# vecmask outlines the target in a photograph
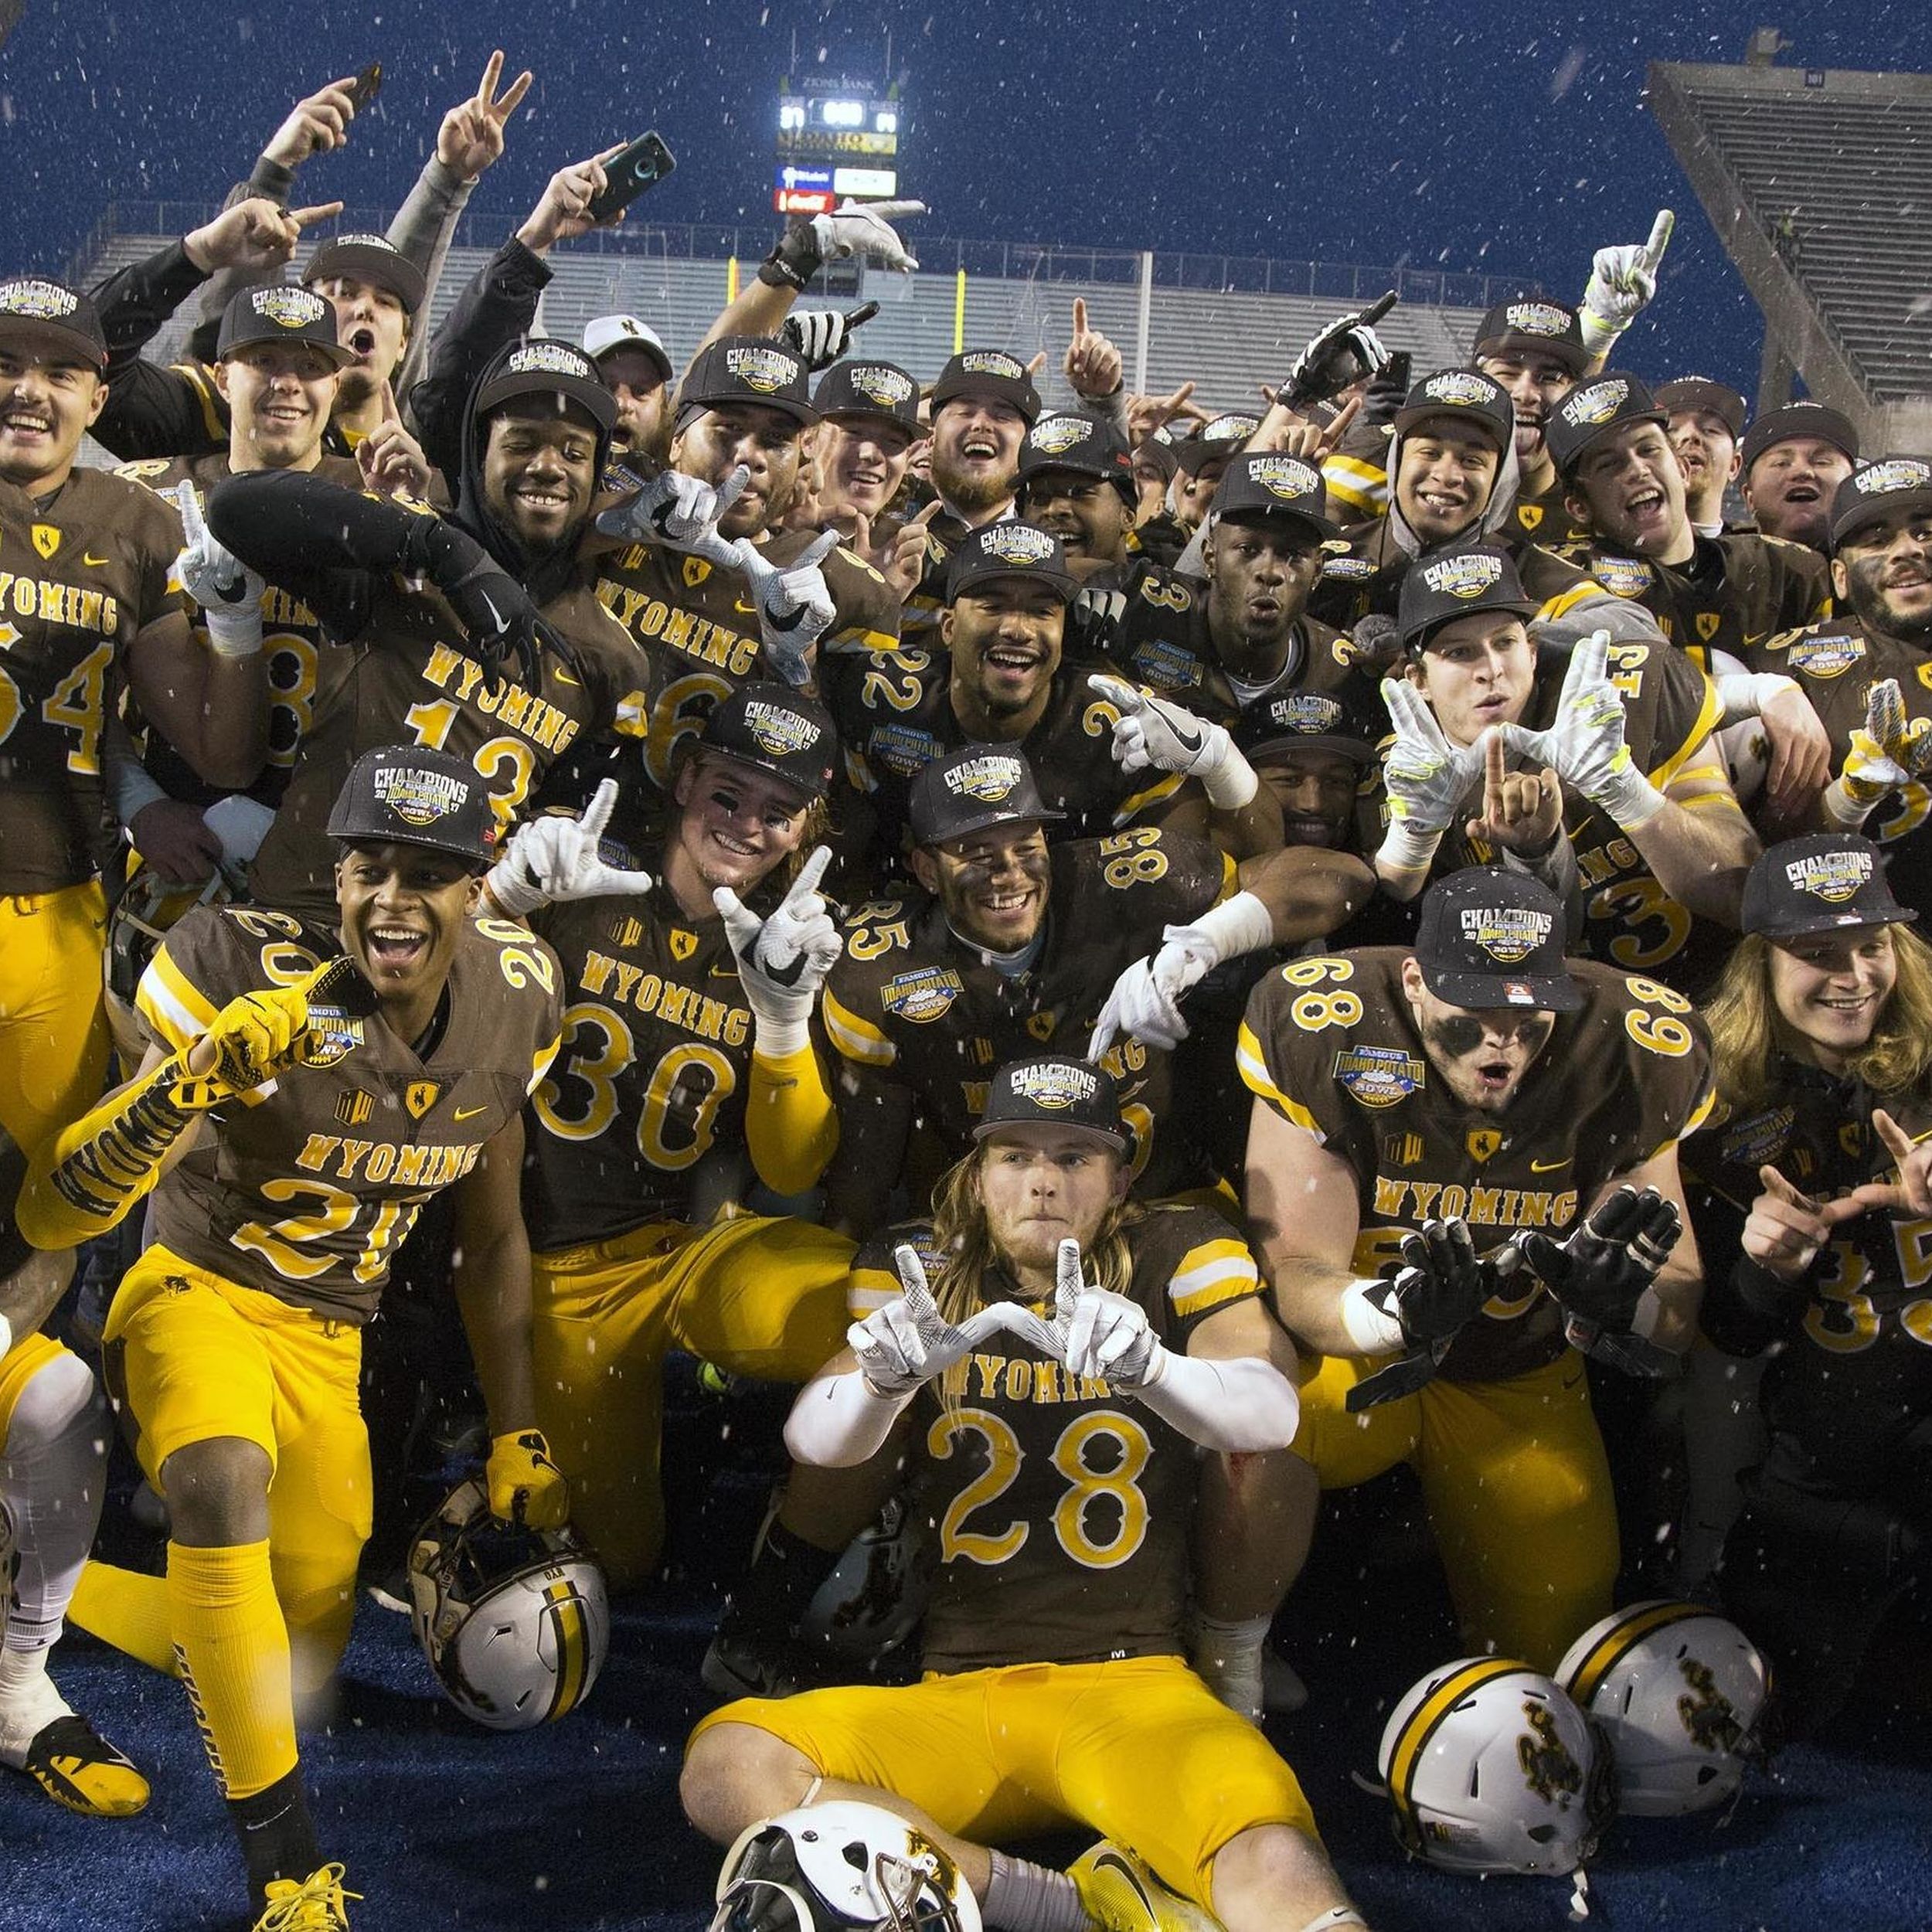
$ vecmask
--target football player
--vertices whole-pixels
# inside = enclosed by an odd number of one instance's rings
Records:
[[[1543,432],[1549,411],[1594,364],[1583,343],[1577,312],[1559,303],[1537,298],[1505,303],[1490,308],[1479,325],[1473,351],[1474,365],[1504,387],[1512,401],[1518,484],[1510,513],[1515,530],[1532,542],[1553,549],[1584,532],[1574,525]]]
[[[1750,653],[1753,668],[1796,678],[1828,731],[1835,777],[1818,801],[1818,822],[1834,829],[1860,830],[1886,848],[1893,880],[1911,901],[1932,904],[1932,856],[1925,828],[1932,811],[1932,463],[1897,457],[1867,465],[1840,484],[1832,506],[1831,583],[1843,614],[1775,638]]]
[[[834,1688],[779,1701],[740,1701],[706,1717],[688,1746],[680,1791],[692,1821],[720,1844],[767,1815],[816,1801],[869,1798],[910,1818],[958,1868],[990,1925],[1066,1932],[1117,1922],[1130,1896],[1147,1923],[1145,1868],[1234,1932],[1361,1923],[1325,1856],[1298,1781],[1257,1730],[1222,1706],[1182,1659],[1199,1448],[1247,1453],[1282,1445],[1295,1431],[1291,1355],[1267,1315],[1252,1254],[1219,1216],[1201,1209],[1141,1208],[1130,1199],[1126,1135],[1112,1079],[1084,1061],[1037,1053],[992,1073],[985,1117],[923,1219],[893,1227],[859,1252],[852,1271],[851,1344],[800,1394],[786,1430],[794,1454],[811,1463],[862,1468],[882,1496],[912,1458],[939,1533],[938,1567],[922,1631],[925,1679],[910,1688]],[[1063,1875],[988,1845],[1073,1823],[1112,1839]]]
[[[613,434],[611,453],[617,461],[633,461],[645,471],[662,463],[668,449],[674,367],[658,330],[638,316],[625,314],[597,316],[585,325],[581,346],[613,394],[618,417]]]
[[[1292,961],[1257,987],[1240,1036],[1240,1068],[1253,1094],[1245,1197],[1250,1224],[1283,1321],[1318,1359],[1304,1379],[1302,1426],[1293,1445],[1328,1488],[1353,1486],[1404,1460],[1415,1464],[1468,1646],[1552,1668],[1573,1637],[1607,1609],[1619,1554],[1610,1476],[1576,1346],[1655,1373],[1691,1341],[1699,1272],[1694,1243],[1678,1232],[1677,1144],[1711,1106],[1709,1049],[1689,1001],[1658,981],[1563,957],[1563,904],[1536,880],[1482,866],[1458,872],[1430,889],[1416,945]]]
[[[1683,474],[1687,516],[1696,536],[1713,539],[1726,532],[1723,509],[1726,492],[1741,471],[1740,441],[1747,410],[1743,396],[1724,385],[1702,376],[1689,376],[1659,385],[1654,393],[1657,406],[1665,413],[1666,432]]]
[[[352,769],[328,821],[338,847],[336,922],[237,907],[201,908],[172,930],[143,979],[138,1005],[154,1042],[138,1076],[43,1148],[22,1198],[22,1230],[36,1245],[57,1249],[107,1230],[150,1195],[151,1242],[121,1281],[104,1332],[114,1383],[146,1477],[169,1505],[166,1578],[90,1568],[75,1620],[141,1654],[165,1631],[240,1839],[260,1926],[345,1926],[342,1866],[323,1862],[296,1752],[294,1692],[325,1685],[345,1647],[371,1507],[367,1441],[357,1401],[362,1328],[376,1312],[391,1257],[430,1196],[454,1188],[458,1228],[454,1286],[490,1415],[488,1493],[496,1515],[553,1528],[568,1516],[568,1489],[535,1424],[529,1357],[529,1253],[518,1206],[524,1104],[556,1053],[561,1016],[556,957],[519,924],[474,918],[496,823],[481,774],[447,753],[397,747],[369,752]]]
[[[578,554],[616,414],[610,394],[586,358],[569,345],[539,338],[510,349],[487,369],[471,394],[461,488],[450,513],[353,494],[318,476],[277,471],[232,477],[210,497],[208,519],[217,539],[270,585],[305,602],[353,658],[321,699],[277,816],[253,862],[250,891],[262,903],[311,911],[326,905],[333,874],[325,823],[330,802],[357,757],[376,745],[408,740],[468,759],[488,783],[500,828],[519,816],[545,774],[581,738],[641,736],[645,725],[648,667],[594,595],[593,566]]]
[[[899,502],[917,451],[929,435],[920,417],[918,384],[907,372],[889,362],[870,359],[838,362],[825,371],[812,396],[819,420],[808,437],[815,527],[834,527],[861,556],[872,556],[876,542],[886,534],[886,514]]]
[[[1614,644],[1599,633],[1551,663],[1527,622],[1534,608],[1504,552],[1481,546],[1446,551],[1419,564],[1404,582],[1399,624],[1406,663],[1402,682],[1383,685],[1396,734],[1383,760],[1391,821],[1376,865],[1386,890],[1411,899],[1430,874],[1506,852],[1562,891],[1570,872],[1560,845],[1573,848],[1587,912],[1580,947],[1592,957],[1675,978],[1713,968],[1733,930],[1743,876],[1758,848],[1709,740],[1718,701],[1702,674],[1680,653],[1664,645]]]
[[[750,683],[723,699],[681,760],[662,845],[636,855],[641,870],[616,870],[597,856],[600,812],[574,821],[539,817],[519,831],[488,883],[488,897],[533,923],[560,957],[566,1007],[563,1049],[532,1100],[524,1206],[533,1249],[536,1417],[571,1487],[573,1517],[617,1588],[639,1585],[652,1573],[662,1541],[665,1509],[658,1475],[663,1358],[675,1346],[724,1369],[765,1379],[802,1382],[838,1349],[852,1243],[805,1222],[716,1213],[749,1183],[740,1158],[748,1150],[755,1176],[781,1196],[799,1194],[818,1179],[836,1131],[807,1026],[819,985],[842,945],[815,888],[822,854],[781,894],[822,810],[837,761],[832,721],[815,701],[770,683]]]
[[[1030,426],[1020,447],[1015,507],[1022,519],[1053,535],[1060,543],[1063,556],[1084,582],[1124,585],[1135,573],[1130,560],[1138,494],[1131,447],[1111,417],[1085,408],[1044,414]]]
[[[1729,1604],[1774,1655],[1786,1722],[1802,1730],[1826,1719],[1850,1689],[1866,1647],[1889,1608],[1927,1582],[1932,1518],[1927,1501],[1928,1425],[1932,1423],[1932,1356],[1926,1345],[1922,1259],[1932,1225],[1932,954],[1910,928],[1916,913],[1893,896],[1879,849],[1865,838],[1835,832],[1774,845],[1753,867],[1743,906],[1746,934],[1708,1010],[1723,1114],[1685,1145],[1685,1172],[1700,1247],[1715,1258],[1702,1317],[1706,1332],[1728,1355],[1768,1356],[1760,1399],[1769,1440],[1746,1485],[1747,1508],[1726,1546],[1722,1584]]]
[[[1827,548],[1829,519],[1834,492],[1857,468],[1861,456],[1857,430],[1842,413],[1814,402],[1801,401],[1761,413],[1746,431],[1740,450],[1740,490],[1761,534],[1822,550]]]

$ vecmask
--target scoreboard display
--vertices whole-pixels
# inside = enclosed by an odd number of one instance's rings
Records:
[[[889,200],[898,195],[898,156],[903,110],[897,86],[815,78],[784,83],[779,101],[773,198],[774,210],[788,216],[826,213],[841,200]]]

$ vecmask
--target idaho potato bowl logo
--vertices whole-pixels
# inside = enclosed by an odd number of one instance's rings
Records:
[[[760,394],[772,394],[799,380],[800,365],[793,357],[772,346],[747,346],[728,349],[724,360],[730,376]]]
[[[971,797],[986,804],[998,804],[1009,797],[1021,784],[1023,774],[1019,760],[1012,757],[988,755],[970,760],[947,770],[944,776],[948,790],[956,794]]]
[[[852,387],[883,407],[890,410],[903,405],[911,399],[913,387],[910,379],[897,369],[885,366],[860,365],[852,369],[849,375]]]
[[[1903,491],[1932,489],[1932,465],[1912,458],[1889,458],[1871,463],[1857,471],[1852,480],[1854,490],[1861,495],[1874,495]]]
[[[328,308],[324,301],[307,288],[295,285],[278,285],[257,289],[251,293],[250,306],[254,314],[284,328],[296,329],[321,321]]]
[[[532,373],[568,376],[601,386],[601,379],[586,358],[567,345],[546,341],[523,344],[513,352],[505,366],[505,374],[521,375]]]
[[[1026,368],[1015,358],[1004,352],[985,350],[964,352],[958,359],[961,372],[988,375],[1015,382],[1026,380]]]
[[[1055,540],[1049,534],[1030,526],[1010,522],[995,525],[979,532],[979,547],[982,555],[993,556],[1003,562],[1021,566],[1033,566],[1049,562],[1054,554]]]
[[[1270,701],[1264,714],[1269,726],[1311,737],[1332,731],[1343,719],[1343,707],[1338,699],[1311,691],[1285,694]]]
[[[1502,561],[1498,556],[1481,553],[1464,553],[1423,566],[1423,581],[1430,590],[1464,600],[1473,600],[1502,581]]]
[[[1093,1100],[1099,1090],[1097,1076],[1079,1066],[1061,1063],[1020,1066],[1009,1076],[1012,1092],[1032,1104],[1050,1111],[1061,1111]]]
[[[1843,903],[1852,899],[1873,878],[1876,862],[1872,854],[1855,850],[1837,850],[1818,853],[1787,863],[1784,869],[1791,886],[1832,904]]]
[[[760,747],[776,757],[811,750],[822,736],[821,728],[805,716],[784,707],[756,699],[747,705],[744,715],[747,726]]]
[[[1091,438],[1094,426],[1080,418],[1070,416],[1056,416],[1046,418],[1035,426],[1031,439],[1035,451],[1049,454],[1061,454]]]
[[[1204,444],[1234,440],[1244,441],[1256,434],[1260,427],[1259,420],[1247,414],[1230,413],[1216,417],[1205,424],[1199,433],[1199,440]]]
[[[1501,393],[1498,386],[1480,375],[1467,370],[1451,370],[1432,376],[1423,384],[1423,394],[1430,401],[1458,407],[1480,407],[1488,405]]]
[[[32,278],[0,284],[0,311],[36,319],[58,320],[73,315],[79,308],[77,297],[70,291],[56,284],[43,279]]]
[[[1284,502],[1299,503],[1323,495],[1323,486],[1320,477],[1309,465],[1294,457],[1277,454],[1268,454],[1250,458],[1247,474],[1253,481]]]
[[[1461,936],[1500,964],[1516,965],[1547,941],[1554,927],[1551,915],[1526,906],[1468,907],[1460,913]]]
[[[375,791],[377,799],[408,825],[424,828],[460,809],[468,799],[470,788],[465,781],[451,774],[410,767],[393,767],[375,774]]]
[[[1609,422],[1627,401],[1630,393],[1628,383],[1619,379],[1600,382],[1573,393],[1561,405],[1561,413],[1572,424],[1594,426]]]
[[[1534,302],[1511,304],[1504,312],[1506,328],[1512,332],[1546,337],[1560,337],[1566,334],[1570,323],[1567,312],[1551,304]]]

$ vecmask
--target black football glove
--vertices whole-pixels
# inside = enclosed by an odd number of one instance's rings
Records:
[[[1342,316],[1320,332],[1301,351],[1278,393],[1277,400],[1287,410],[1300,413],[1337,395],[1363,378],[1373,376],[1385,368],[1391,358],[1372,327],[1394,306],[1398,298],[1393,290],[1364,309]]]
[[[1420,1233],[1405,1234],[1400,1247],[1404,1265],[1381,1292],[1380,1305],[1400,1326],[1406,1349],[1400,1359],[1349,1389],[1345,1406],[1356,1412],[1413,1392],[1432,1377],[1458,1334],[1495,1294],[1502,1281],[1520,1265],[1520,1256],[1509,1243],[1488,1256],[1478,1257],[1467,1223],[1454,1219],[1427,1222]]]
[[[1405,402],[1411,381],[1412,356],[1408,350],[1393,352],[1383,368],[1371,377],[1364,389],[1361,406],[1355,420],[1359,428],[1385,427],[1392,423]]]
[[[1582,1351],[1631,1373],[1655,1376],[1673,1374],[1680,1365],[1675,1354],[1631,1332],[1639,1301],[1668,1259],[1681,1232],[1681,1217],[1675,1204],[1648,1187],[1641,1192],[1626,1185],[1600,1205],[1561,1242],[1534,1230],[1519,1237],[1525,1260],[1548,1287],[1563,1313],[1568,1339]]]
[[[423,517],[420,532],[412,532],[411,563],[442,593],[464,628],[472,656],[481,664],[493,689],[500,687],[507,662],[519,682],[535,691],[540,675],[540,653],[545,645],[561,651],[524,587],[509,574],[481,543],[440,517]]]
[[[1116,590],[1088,587],[1078,591],[1068,608],[1063,644],[1063,654],[1069,657],[1111,658],[1118,641],[1127,607],[1125,594]]]

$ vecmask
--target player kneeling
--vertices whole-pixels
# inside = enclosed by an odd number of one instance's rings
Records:
[[[1236,1454],[1282,1447],[1296,1429],[1291,1349],[1265,1311],[1253,1256],[1206,1210],[1132,1205],[1115,1083],[1092,1064],[1049,1054],[1011,1063],[995,1076],[972,1151],[941,1181],[932,1219],[891,1229],[855,1258],[849,1345],[801,1393],[786,1430],[801,1461],[875,1471],[882,1497],[913,1458],[938,1522],[939,1563],[923,1631],[926,1681],[907,1688],[841,1688],[729,1705],[700,1724],[687,1751],[682,1797],[693,1823],[721,1843],[802,1804],[866,1800],[900,1815],[956,1867],[989,1924],[1038,1932],[1084,1932],[1089,1923],[1173,1923],[1195,1900],[1236,1932],[1360,1923],[1325,1856],[1298,1781],[1256,1728],[1222,1705],[1184,1662],[1183,1625],[1200,1447]],[[1112,1840],[1065,1875],[988,1849],[985,1842],[1080,1823]]]

